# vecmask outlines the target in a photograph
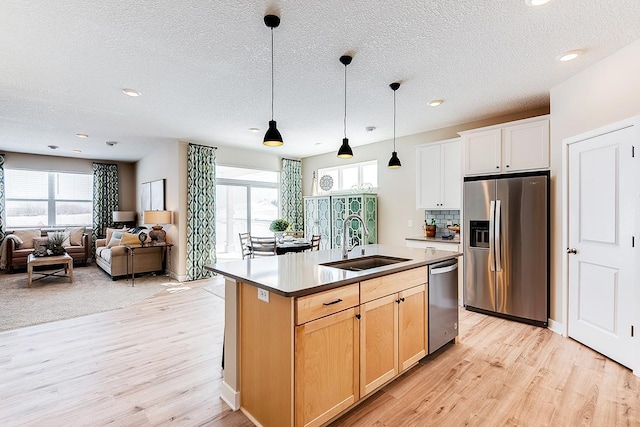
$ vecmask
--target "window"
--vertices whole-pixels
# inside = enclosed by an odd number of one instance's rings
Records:
[[[9,228],[66,226],[92,226],[92,202],[93,182],[91,174],[52,172],[29,170],[5,169],[6,225]]]
[[[357,163],[322,169],[318,169],[318,179],[326,175],[330,176],[333,181],[333,185],[330,191],[353,191],[351,190],[366,191],[377,190],[378,185],[377,170],[378,172],[377,160],[367,162]]]

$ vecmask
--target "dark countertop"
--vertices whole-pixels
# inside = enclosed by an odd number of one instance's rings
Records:
[[[410,259],[406,261],[362,271],[351,271],[320,265],[320,264],[342,260],[342,249],[336,249],[287,254],[274,257],[265,257],[220,263],[204,266],[208,270],[213,271],[229,278],[256,286],[286,297],[295,297],[307,295],[381,276],[459,257],[461,253],[455,252],[382,245],[365,245],[365,256],[378,255]],[[349,259],[361,258],[361,245],[349,252]]]

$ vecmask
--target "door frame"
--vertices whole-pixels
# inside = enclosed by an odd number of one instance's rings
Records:
[[[625,128],[634,127],[638,143],[636,150],[635,157],[640,159],[640,115],[607,125],[567,138],[563,139],[562,156],[562,247],[562,266],[562,295],[564,299],[562,306],[562,318],[564,323],[562,329],[562,335],[568,338],[569,320],[568,316],[569,306],[569,255],[565,252],[569,245],[569,149],[572,144]],[[630,366],[636,376],[640,376],[640,286],[636,286],[635,295],[635,342],[636,366]],[[640,197],[638,197],[635,209],[636,213],[635,217],[636,255],[634,278],[640,278]],[[636,170],[636,178],[640,178],[640,171]]]

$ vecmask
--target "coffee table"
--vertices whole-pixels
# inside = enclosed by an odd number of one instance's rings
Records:
[[[70,283],[73,283],[73,259],[69,254],[65,253],[66,254],[60,255],[37,257],[31,253],[28,257],[27,263],[28,281],[28,287],[31,287],[32,282],[43,278],[52,276],[61,277],[67,277],[70,279]],[[63,265],[63,268],[52,272],[45,272],[33,271],[34,266],[51,266],[53,265]],[[34,273],[43,276],[32,280],[32,276]],[[63,271],[64,269],[64,275],[57,274]]]

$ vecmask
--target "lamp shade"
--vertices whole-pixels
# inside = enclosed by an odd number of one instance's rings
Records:
[[[353,153],[351,148],[349,145],[348,140],[347,138],[343,138],[343,143],[338,152],[338,153],[337,157],[342,158],[349,158],[353,157]]]
[[[135,212],[131,211],[113,211],[113,215],[112,218],[114,222],[130,222],[135,220]]]
[[[171,224],[171,211],[144,211],[144,224]]]
[[[267,146],[279,146],[283,145],[283,140],[281,135],[276,126],[276,121],[272,120],[269,123],[269,127],[265,135],[264,139],[263,144]]]

